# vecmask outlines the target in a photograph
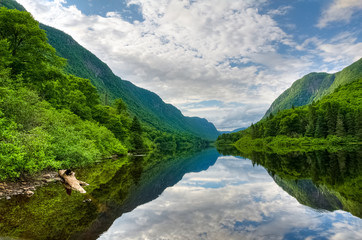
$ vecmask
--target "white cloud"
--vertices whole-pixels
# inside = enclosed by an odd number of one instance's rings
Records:
[[[329,24],[333,22],[349,22],[353,15],[361,10],[362,10],[362,1],[360,0],[334,0],[334,2],[326,9],[322,12],[322,15],[317,25],[319,28],[323,28],[327,26]]]
[[[140,22],[136,21],[132,24],[122,19],[122,12],[110,12],[104,17],[95,15],[89,16],[85,15],[74,6],[65,7],[58,1],[38,0],[40,1],[19,0],[39,21],[64,31],[110,66],[113,71],[119,76],[156,93],[165,101],[181,109],[185,115],[196,115],[214,122],[217,128],[227,129],[247,126],[263,115],[272,101],[294,81],[310,71],[316,71],[312,58],[307,56],[295,56],[287,52],[281,54],[280,48],[296,51],[308,47],[295,43],[292,36],[283,31],[272,16],[287,14],[291,7],[285,6],[275,10],[259,11],[269,4],[266,0],[253,0],[241,1],[227,0],[223,1],[213,0],[192,1],[186,0],[132,0],[127,3],[140,5],[144,21]],[[224,102],[224,108],[204,109],[195,109],[187,107],[189,103],[201,102],[210,99]],[[321,45],[319,51],[323,51],[327,63],[332,57],[332,46]],[[352,48],[345,48],[348,53],[358,52],[358,44]],[[242,110],[238,114],[235,110]]]
[[[314,37],[306,39],[301,45],[297,46],[297,49],[309,52],[311,56],[312,55],[317,56],[322,59],[323,64],[316,69],[319,71],[324,71],[333,73],[342,70],[346,66],[358,60],[362,57],[362,44],[355,35],[357,35],[353,33],[349,32],[342,32],[332,38],[327,40]]]

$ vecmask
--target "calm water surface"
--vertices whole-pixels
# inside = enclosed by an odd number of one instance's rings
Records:
[[[330,153],[326,151],[282,154],[257,152],[245,154],[236,153],[244,157],[225,156],[218,153],[216,149],[209,149],[202,152],[191,154],[165,155],[155,154],[144,157],[132,157],[108,161],[90,168],[76,170],[78,178],[91,184],[86,187],[87,194],[73,193],[69,196],[59,182],[37,190],[32,198],[14,197],[10,200],[0,200],[0,238],[31,239],[166,239],[349,239],[362,239],[362,168],[361,151]]]
[[[314,209],[301,204],[280,187],[263,166],[254,166],[250,160],[229,156],[220,156],[214,165],[204,171],[197,173],[188,173],[175,186],[167,188],[159,198],[138,207],[130,213],[125,214],[114,222],[107,232],[101,235],[100,239],[362,239],[362,220],[347,212],[339,210],[332,212],[321,209]]]

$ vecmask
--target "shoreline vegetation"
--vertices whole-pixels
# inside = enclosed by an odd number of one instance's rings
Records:
[[[269,152],[283,154],[281,153],[298,152],[311,152],[319,150],[327,150],[331,152],[336,152],[342,150],[354,149],[356,150],[362,147],[362,142],[352,141],[348,138],[333,137],[321,138],[311,138],[307,137],[299,138],[293,138],[285,136],[276,136],[278,137],[273,137],[253,139],[249,137],[245,137],[240,139],[234,143],[223,143],[217,142],[216,147],[219,149],[227,149],[234,148],[241,152],[247,152],[245,153],[256,152]]]
[[[325,96],[320,100],[305,106],[297,107],[280,111],[276,115],[271,114],[248,128],[239,132],[228,134],[223,134],[217,138],[217,145],[233,145],[237,148],[242,150],[259,148],[259,150],[273,149],[276,151],[291,151],[298,149],[302,151],[325,148],[338,148],[344,146],[360,146],[362,142],[362,78],[338,87],[333,93]]]

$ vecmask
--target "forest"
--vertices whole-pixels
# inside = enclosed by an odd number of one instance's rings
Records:
[[[280,146],[303,145],[309,146],[313,145],[334,144],[342,144],[359,143],[362,139],[362,78],[339,87],[332,93],[324,97],[320,100],[304,106],[278,111],[275,115],[271,114],[257,123],[244,130],[236,133],[220,135],[217,141],[218,145],[234,143],[238,148],[242,148],[254,146]]]
[[[142,122],[133,114],[128,111],[127,105],[121,98],[107,102],[101,101],[96,87],[87,79],[66,73],[67,60],[59,56],[56,51],[48,42],[45,31],[39,28],[39,24],[28,12],[8,9],[1,7],[0,12],[0,163],[0,180],[17,178],[24,173],[34,173],[46,169],[72,168],[84,166],[98,161],[102,158],[114,155],[125,155],[129,152],[141,152],[162,150],[170,153],[181,150],[206,146],[208,142],[194,135],[183,132],[167,132],[157,129]]]

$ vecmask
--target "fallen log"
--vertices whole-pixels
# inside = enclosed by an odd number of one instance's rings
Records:
[[[59,175],[64,181],[66,188],[73,190],[79,191],[81,193],[86,193],[86,191],[81,187],[83,186],[85,186],[90,185],[82,181],[76,179],[75,174],[76,173],[72,171],[68,169],[69,170],[60,170],[58,171]]]

